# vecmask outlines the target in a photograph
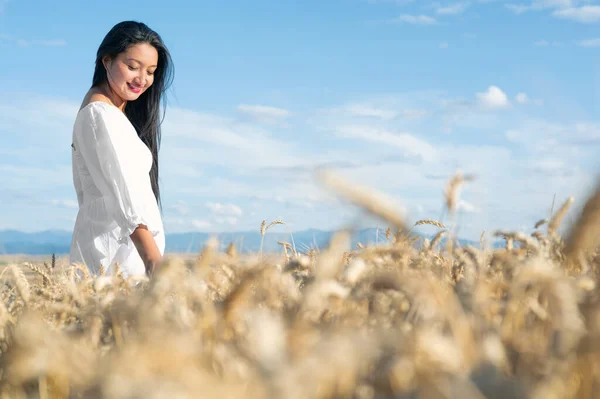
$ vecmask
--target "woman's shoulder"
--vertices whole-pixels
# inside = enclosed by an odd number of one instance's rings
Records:
[[[96,111],[101,112],[105,110],[112,110],[113,108],[118,111],[118,108],[111,103],[106,97],[100,94],[95,94],[85,99],[80,108],[78,112],[85,112]]]
[[[121,111],[115,106],[104,96],[100,94],[95,94],[85,98],[77,114],[77,119],[81,121],[92,121],[100,119],[112,119],[113,115],[115,115],[115,111],[121,113]]]
[[[106,135],[112,136],[112,133],[123,130],[120,118],[110,107],[114,107],[113,105],[100,101],[92,101],[82,106],[76,117],[73,128],[73,134],[80,140],[87,141],[91,139],[95,140]]]

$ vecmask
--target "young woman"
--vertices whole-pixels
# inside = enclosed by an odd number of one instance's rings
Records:
[[[107,272],[117,264],[125,276],[151,275],[164,256],[165,238],[159,206],[160,202],[158,153],[160,141],[161,103],[165,100],[164,93],[172,81],[172,63],[170,55],[160,36],[143,23],[126,21],[118,24],[109,31],[98,49],[92,86],[86,95],[74,123],[72,149],[73,180],[79,206],[70,249],[70,263],[85,264],[91,274],[99,274],[101,265]]]

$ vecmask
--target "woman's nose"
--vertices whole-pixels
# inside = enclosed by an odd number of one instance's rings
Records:
[[[140,72],[136,79],[138,84],[141,86],[145,86],[147,77],[146,78],[145,72]]]

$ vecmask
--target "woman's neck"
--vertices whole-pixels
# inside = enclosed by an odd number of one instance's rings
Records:
[[[123,113],[127,102],[117,95],[110,87],[109,83],[105,81],[105,83],[98,87],[97,89],[101,94],[105,96],[111,101],[114,106],[119,108]]]

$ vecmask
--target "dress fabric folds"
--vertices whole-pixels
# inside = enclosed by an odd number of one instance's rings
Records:
[[[140,224],[146,225],[156,240],[160,253],[164,255],[165,237],[161,214],[152,189],[149,174],[153,160],[151,152],[138,136],[135,129],[125,114],[116,107],[104,102],[96,101],[88,104],[78,112],[73,128],[72,161],[73,180],[79,207],[74,227],[70,250],[70,262],[84,264],[90,273],[98,275],[102,266],[107,273],[117,264],[125,277],[145,274],[145,267],[130,236]]]

